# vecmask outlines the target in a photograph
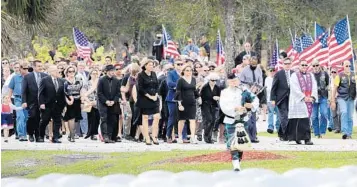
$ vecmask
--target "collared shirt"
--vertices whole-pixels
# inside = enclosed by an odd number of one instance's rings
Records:
[[[21,96],[22,92],[22,84],[23,76],[20,74],[16,74],[11,80],[9,86],[9,88],[13,90],[13,95],[16,96]]]

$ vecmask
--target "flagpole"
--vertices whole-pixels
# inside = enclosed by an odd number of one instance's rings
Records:
[[[294,37],[293,37],[291,29],[289,27],[289,33],[290,31],[291,40],[294,48]]]
[[[166,47],[164,41],[165,36],[166,38],[166,31],[164,26],[162,23],[162,30],[163,36],[161,40],[162,40],[164,46],[163,47],[164,52],[163,50],[164,56],[165,61],[166,59],[166,51],[165,53],[166,49],[165,50]]]
[[[350,27],[348,15],[346,16],[347,18],[347,24],[349,37],[351,41],[351,47],[352,57],[352,61],[354,68],[355,73],[356,71],[356,69],[354,61],[354,56],[353,47],[351,34],[350,29]]]
[[[316,41],[317,37],[316,34],[317,36],[316,29],[317,29],[316,24],[317,24],[315,20],[314,27],[315,27],[314,32],[314,40]]]

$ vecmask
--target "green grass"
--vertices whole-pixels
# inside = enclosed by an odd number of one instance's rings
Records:
[[[138,174],[150,170],[166,170],[174,172],[178,172],[188,170],[197,170],[207,172],[211,172],[226,169],[231,169],[231,163],[175,163],[173,159],[210,153],[214,153],[216,151],[173,151],[169,152],[119,153],[78,153],[63,151],[4,151],[2,154],[2,177],[19,176],[23,176],[29,178],[35,178],[49,173],[82,174],[86,174],[98,176],[103,176],[116,173]],[[270,169],[280,173],[292,169],[302,167],[314,168],[331,167],[331,168],[357,164],[357,156],[356,152],[283,152],[273,152],[287,157],[286,159],[277,160],[243,161],[242,168],[261,168]],[[70,154],[77,154],[101,156],[103,158],[96,160],[86,160],[70,163],[55,163],[54,156],[64,156]],[[36,161],[38,165],[29,166],[14,165],[20,162],[26,163],[29,160]]]
[[[329,132],[327,131],[325,135],[322,137],[325,139],[342,139],[342,134],[340,133],[336,134],[336,133],[333,132],[335,131]],[[269,137],[278,137],[277,133],[275,130],[274,134],[270,134],[267,132],[260,132],[259,131],[258,136]],[[357,128],[353,128],[352,138],[353,136],[353,138],[357,138]],[[312,132],[311,136],[316,138]]]

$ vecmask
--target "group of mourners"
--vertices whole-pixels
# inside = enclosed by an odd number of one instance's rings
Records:
[[[235,170],[239,170],[243,152],[251,143],[258,143],[256,123],[260,112],[264,122],[268,113],[268,125],[267,132],[274,133],[274,115],[277,115],[275,128],[281,141],[294,141],[298,144],[312,145],[311,136],[311,123],[314,135],[322,139],[327,130],[342,134],[343,139],[351,139],[353,123],[354,102],[356,95],[356,79],[350,71],[350,61],[343,62],[343,71],[339,72],[334,68],[325,71],[316,60],[310,65],[305,60],[300,61],[298,70],[290,70],[292,60],[286,57],[286,53],[282,52],[280,56],[283,63],[283,70],[278,71],[273,67],[264,68],[260,64],[255,52],[251,51],[250,43],[244,44],[245,50],[234,59],[236,66],[231,72],[226,72],[225,68],[209,61],[209,46],[203,37],[202,48],[191,47],[192,39],[183,51],[187,54],[174,58],[163,58],[160,36],[153,46],[153,56],[140,58],[131,55],[129,63],[119,62],[114,64],[111,57],[107,56],[104,64],[93,62],[88,64],[83,58],[75,61],[63,58],[56,58],[54,64],[45,63],[38,60],[20,60],[10,64],[8,59],[2,59],[2,125],[4,141],[8,143],[11,132],[15,125],[14,135],[19,141],[44,142],[46,138],[53,143],[61,143],[61,138],[67,135],[67,141],[72,142],[81,137],[106,143],[120,142],[124,139],[137,142],[143,142],[147,145],[163,143],[190,143],[195,144],[200,141],[208,143],[226,143],[232,155],[232,162]]]

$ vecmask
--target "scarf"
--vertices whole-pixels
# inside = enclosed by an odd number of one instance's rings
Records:
[[[299,81],[300,88],[301,86],[301,91],[304,93],[306,97],[311,97],[312,91],[312,80],[311,75],[310,73],[304,74],[300,72],[296,74],[298,75],[297,76]],[[311,116],[313,106],[311,102],[305,102],[308,110],[308,114],[310,118]],[[306,79],[305,81],[304,75],[306,75]]]

